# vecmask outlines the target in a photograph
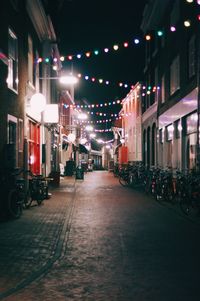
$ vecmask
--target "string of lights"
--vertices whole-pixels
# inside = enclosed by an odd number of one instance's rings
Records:
[[[53,65],[53,69],[57,68],[56,64],[59,62],[78,60],[85,58],[89,58],[97,56],[101,54],[108,54],[112,52],[116,52],[117,53],[120,49],[125,48],[127,48],[131,46],[137,46],[141,44],[142,42],[146,42],[150,41],[155,37],[161,37],[168,33],[168,32],[158,28],[158,29],[153,32],[143,35],[139,34],[129,41],[125,41],[121,43],[117,43],[109,47],[105,47],[100,49],[96,49],[87,51],[82,51],[78,53],[63,55],[59,57],[43,57],[45,58],[40,57],[36,59],[36,63],[49,63]],[[200,21],[200,13],[197,13],[196,18],[196,20],[190,20],[189,18],[184,20],[182,26],[185,28],[191,27],[195,21]],[[173,33],[177,31],[176,25],[172,24],[171,24],[168,29],[169,32]],[[187,0],[185,1],[189,3],[187,4],[191,4],[195,2],[198,5],[200,5],[200,0]]]

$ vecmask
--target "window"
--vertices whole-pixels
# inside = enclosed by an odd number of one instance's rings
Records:
[[[18,41],[16,36],[13,31],[9,28],[8,35],[8,76],[7,83],[9,88],[12,89],[17,92],[18,90]]]
[[[170,67],[170,95],[174,94],[180,87],[180,63],[179,56],[177,56],[173,61]]]
[[[33,61],[34,63],[33,54],[33,46],[32,39],[29,35],[28,37],[28,77],[29,83],[33,84]]]
[[[19,0],[11,0],[11,3],[13,7],[16,11],[19,11]]]
[[[189,41],[188,46],[188,74],[189,78],[190,78],[195,75],[195,36],[192,36]]]
[[[181,120],[180,119],[176,121],[175,120],[174,127],[175,139],[176,139],[180,138],[181,134],[182,127],[181,124]]]
[[[197,131],[197,125],[198,117],[197,113],[194,113],[190,115],[186,118],[186,133],[189,134],[193,133]]]
[[[179,0],[176,0],[174,4],[173,9],[170,16],[170,22],[171,24],[169,25],[176,25],[178,23],[180,16]]]
[[[173,132],[174,128],[172,124],[170,124],[170,125],[166,127],[166,141],[171,141],[173,138]]]
[[[21,119],[19,119],[18,126],[18,143],[19,147],[18,148],[19,152],[22,152],[23,150],[23,120]]]
[[[165,77],[163,74],[161,81],[161,103],[164,103],[165,101]]]
[[[164,136],[163,129],[160,129],[159,132],[159,141],[162,145],[164,141]]]

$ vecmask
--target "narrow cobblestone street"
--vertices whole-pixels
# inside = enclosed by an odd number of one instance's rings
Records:
[[[141,192],[120,186],[117,178],[107,171],[96,171],[85,174],[85,179],[76,181],[72,178],[68,178],[62,181],[59,189],[52,191],[52,198],[45,201],[41,207],[34,206],[29,210],[25,210],[21,219],[0,224],[1,247],[0,252],[0,299],[8,301],[38,301],[42,300],[97,301],[156,301],[196,301],[200,299],[199,283],[200,273],[200,245],[199,238],[200,224],[186,218],[173,208],[161,205]]]

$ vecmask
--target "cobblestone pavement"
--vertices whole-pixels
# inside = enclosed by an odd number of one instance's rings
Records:
[[[0,223],[0,299],[5,295],[15,292],[19,288],[26,286],[41,274],[47,270],[60,255],[62,251],[63,237],[62,239],[63,231],[68,232],[68,223],[73,206],[73,201],[75,190],[75,180],[67,176],[63,181],[61,179],[60,188],[51,190],[52,194],[51,198],[43,201],[42,205],[38,206],[33,202],[31,207],[23,212],[21,219]]]
[[[4,301],[49,301],[53,300],[82,301],[200,301],[199,281],[200,277],[200,255],[199,224],[187,219],[176,210],[159,204],[141,192],[120,186],[117,179],[109,172],[98,172],[86,173],[84,181],[76,181],[74,199],[71,190],[63,187],[56,193],[55,199],[48,200],[41,209],[37,207],[32,209],[38,212],[26,213],[21,220],[10,223],[1,225],[1,232],[4,236],[3,248],[7,248],[7,252],[15,253],[15,260],[9,253],[3,252],[5,260],[1,259],[1,290],[12,287],[27,275],[42,264],[46,264],[46,269],[42,270],[28,283],[22,289],[7,297]],[[28,231],[27,225],[32,224],[33,216],[36,220],[34,224],[38,225],[37,219],[42,219],[41,214],[45,221],[46,229],[41,230],[42,226],[36,226],[36,230],[32,232],[32,236],[25,240]],[[17,235],[19,228],[25,228]],[[9,257],[12,263],[9,268]],[[13,231],[13,239],[9,237]],[[31,254],[30,261],[27,254]],[[17,244],[12,241],[22,242]],[[37,240],[41,242],[37,246]]]

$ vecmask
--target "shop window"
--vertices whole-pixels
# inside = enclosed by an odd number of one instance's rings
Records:
[[[198,118],[197,113],[194,113],[192,114],[188,116],[187,115],[186,122],[186,134],[190,134],[196,132],[197,130],[197,122]]]
[[[181,124],[181,120],[180,119],[176,121],[175,120],[174,127],[174,135],[175,139],[179,139],[181,134],[182,127]]]
[[[166,129],[166,141],[171,141],[173,138],[174,126],[171,124],[167,126]]]

